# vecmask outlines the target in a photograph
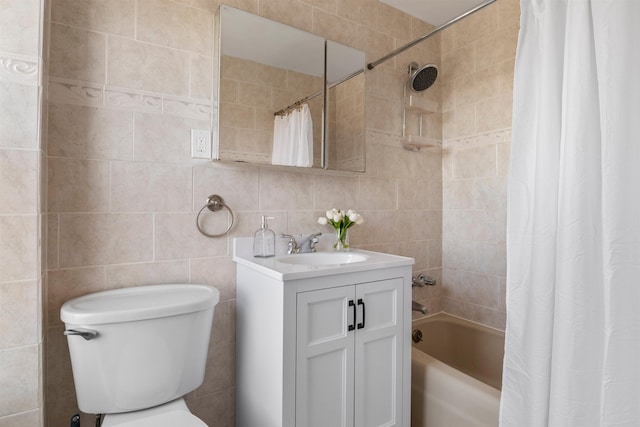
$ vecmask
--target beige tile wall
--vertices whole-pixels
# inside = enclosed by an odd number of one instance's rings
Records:
[[[47,194],[41,194],[41,168],[43,155],[40,128],[42,117],[41,77],[44,72],[40,41],[43,31],[44,2],[40,0],[0,0],[0,426],[19,426],[34,427],[42,425],[43,403],[41,356],[43,349],[42,310],[42,290],[45,279],[41,265],[42,207]]]
[[[442,34],[443,121],[442,126],[443,148],[443,240],[442,244],[443,270],[442,306],[445,311],[502,329],[505,323],[505,276],[506,180],[510,139],[513,70],[516,44],[519,27],[519,4],[517,0],[501,0],[447,29]]]
[[[217,306],[205,383],[187,397],[190,408],[212,426],[233,426],[234,418],[235,306],[235,269],[230,257],[231,237],[253,235],[262,213],[276,217],[271,226],[278,232],[310,233],[320,229],[315,220],[328,208],[357,209],[365,216],[365,224],[354,228],[350,238],[354,246],[415,257],[415,270],[440,278],[442,221],[442,159],[439,151],[414,153],[400,149],[402,87],[409,61],[440,63],[439,36],[367,73],[367,172],[363,174],[300,170],[198,161],[190,159],[190,129],[210,127],[212,75],[212,24],[217,0],[86,0],[52,0],[52,14],[49,91],[48,219],[48,283],[45,314],[47,337],[46,370],[47,426],[65,425],[76,409],[70,364],[58,312],[62,303],[69,298],[98,290],[153,283],[179,282],[206,283],[220,288],[222,299]],[[368,60],[373,60],[428,30],[427,25],[372,0],[235,0],[230,5],[274,19],[366,51]],[[208,239],[197,232],[194,221],[208,194],[219,193],[236,212],[236,224],[228,238]],[[440,310],[440,287],[418,290],[415,296],[436,312]],[[204,215],[203,226],[212,233],[225,226],[224,213]],[[428,96],[440,102],[439,85]],[[440,128],[440,115],[436,116],[433,128]]]

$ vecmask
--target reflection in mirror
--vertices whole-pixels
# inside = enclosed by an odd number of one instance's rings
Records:
[[[295,28],[226,6],[221,4],[217,17],[219,43],[215,57],[220,79],[213,98],[218,100],[218,118],[214,126],[214,159],[265,164],[283,164],[292,166],[364,171],[364,81],[365,53]],[[327,111],[323,113],[326,66],[326,86],[331,88],[327,101]],[[326,135],[332,135],[331,139],[325,143]],[[297,132],[291,137],[293,128]]]
[[[336,170],[365,172],[365,75],[362,71],[365,66],[365,57],[364,52],[327,40],[327,76],[329,87],[327,94],[327,123],[326,142],[327,169]]]
[[[271,164],[274,151],[274,125],[279,116],[290,118],[301,109],[288,109],[285,114],[275,117],[274,113],[310,96],[318,94],[307,102],[309,106],[309,115],[304,117],[306,125],[311,127],[308,133],[309,154],[301,155],[307,162],[290,165],[321,167],[322,133],[322,92],[324,84],[324,38],[248,13],[225,6],[220,6],[220,57],[218,145],[218,159]]]

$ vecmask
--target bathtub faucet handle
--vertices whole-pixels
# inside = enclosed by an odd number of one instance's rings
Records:
[[[432,286],[436,285],[437,281],[435,278],[428,276],[423,275],[425,274],[420,274],[418,275],[413,277],[412,280],[412,286],[416,286],[421,287],[426,286],[424,285]]]

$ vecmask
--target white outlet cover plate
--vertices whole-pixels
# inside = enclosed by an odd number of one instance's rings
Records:
[[[191,138],[192,158],[211,159],[212,154],[211,131],[209,130],[195,129],[191,129]]]

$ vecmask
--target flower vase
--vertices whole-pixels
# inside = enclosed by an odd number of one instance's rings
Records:
[[[349,244],[348,229],[336,229],[336,241],[333,246],[335,251],[340,252],[349,251]]]

